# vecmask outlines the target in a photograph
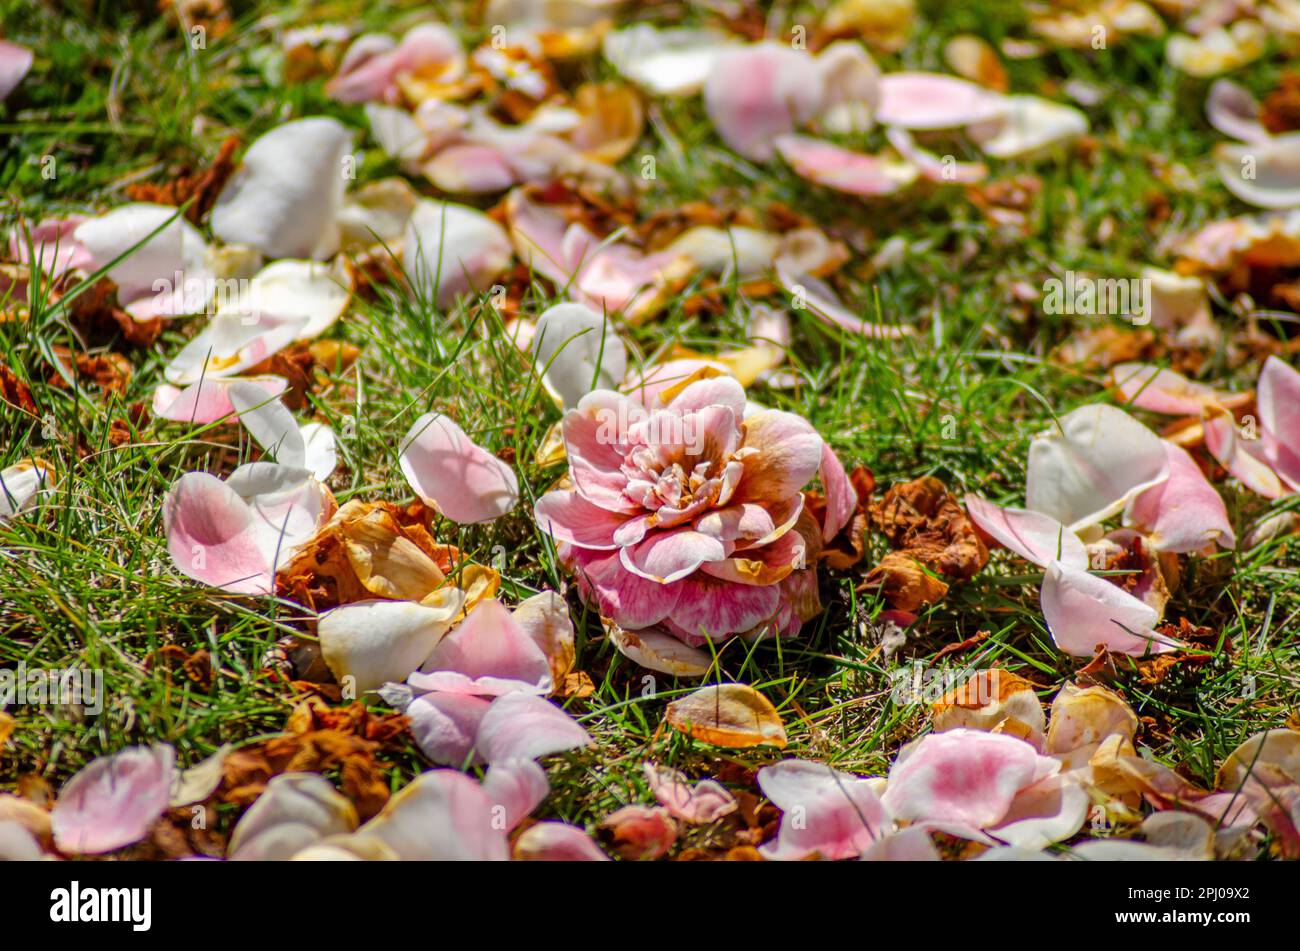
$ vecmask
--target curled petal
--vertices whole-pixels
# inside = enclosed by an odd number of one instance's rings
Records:
[[[783,135],[774,140],[775,149],[799,176],[813,182],[845,193],[869,197],[890,195],[913,183],[919,175],[918,169],[910,163],[848,150],[826,141],[797,135]]]
[[[665,715],[666,723],[695,738],[718,746],[744,748],[760,745],[772,745],[783,749],[787,744],[787,737],[779,714],[768,699],[749,685],[731,683],[705,687],[669,704]]]
[[[329,836],[350,834],[357,826],[357,814],[351,802],[337,792],[328,780],[316,773],[288,772],[272,777],[264,791],[240,819],[231,835],[228,852],[231,859],[269,861],[288,859]]]
[[[1112,367],[1111,378],[1123,401],[1139,408],[1167,415],[1200,415],[1204,408],[1221,402],[1225,397],[1212,388],[1192,381],[1174,371],[1144,364],[1126,363]]]
[[[475,780],[455,770],[439,769],[423,773],[392,798],[381,813],[361,828],[360,835],[381,839],[404,861],[503,861],[509,858],[507,832],[491,800]]]
[[[1300,206],[1300,131],[1248,144],[1224,144],[1215,148],[1214,156],[1221,181],[1230,192],[1246,203],[1257,207],[1275,209]]]
[[[1277,473],[1265,458],[1265,450],[1259,440],[1247,440],[1239,430],[1231,413],[1216,411],[1211,413],[1202,421],[1206,447],[1220,464],[1246,487],[1267,498],[1274,499],[1286,494],[1287,490]]]
[[[409,682],[420,690],[450,691],[483,695],[498,695],[517,690],[544,693],[551,689],[550,665],[544,652],[514,620],[507,608],[495,599],[479,602],[456,629],[438,642],[421,667],[421,672],[410,675]]]
[[[907,72],[896,72],[882,76],[880,82],[880,101],[876,117],[880,124],[914,130],[950,129],[999,118],[1006,109],[1004,97],[966,80],[939,74]]]
[[[653,860],[667,853],[677,838],[676,824],[665,809],[638,805],[628,805],[607,816],[601,823],[601,828],[610,831],[615,849],[627,860]]]
[[[526,759],[496,761],[489,769],[482,782],[482,789],[489,799],[503,810],[506,829],[513,829],[541,803],[549,791],[549,782],[544,771],[536,762]]]
[[[1001,159],[1011,159],[1031,155],[1072,140],[1087,133],[1089,125],[1086,115],[1075,108],[1033,96],[1022,95],[1008,97],[1001,117],[971,128],[968,132],[986,155]]]
[[[1219,131],[1233,139],[1243,142],[1260,143],[1267,141],[1272,136],[1260,121],[1260,105],[1250,91],[1230,80],[1218,79],[1210,87],[1206,101],[1206,115],[1211,125]]]
[[[607,33],[602,43],[604,56],[618,72],[653,95],[662,96],[691,96],[701,91],[717,60],[735,40],[729,34],[713,30],[688,28],[660,29],[645,23],[639,23],[627,28]]]
[[[609,859],[584,830],[566,823],[553,821],[535,823],[518,836],[514,844],[514,858],[519,861],[608,861]]]
[[[190,384],[182,389],[168,384],[160,385],[153,394],[152,413],[155,417],[171,421],[205,425],[224,419],[237,419],[237,411],[230,399],[229,389],[232,384],[244,384],[258,388],[265,394],[264,399],[280,397],[288,387],[288,381],[282,377],[267,375],[236,380],[217,378],[206,379]]]
[[[739,806],[733,795],[714,780],[703,780],[692,784],[679,771],[645,762],[643,769],[647,782],[656,798],[675,818],[694,824],[707,824],[734,812]]]

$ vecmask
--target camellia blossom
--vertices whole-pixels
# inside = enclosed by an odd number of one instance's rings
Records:
[[[628,395],[608,390],[592,391],[563,416],[562,428],[572,486],[547,493],[535,505],[538,525],[558,542],[560,557],[576,574],[580,588],[619,627],[632,630],[661,626],[690,645],[737,634],[794,633],[817,609],[812,604],[809,546],[814,552],[847,521],[849,506],[835,506],[824,527],[803,516],[803,489],[820,470],[830,492],[841,487],[842,467],[812,426],[795,414],[752,406],[737,380],[698,372],[665,386],[650,381]]]

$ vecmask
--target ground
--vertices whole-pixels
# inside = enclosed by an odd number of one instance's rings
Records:
[[[1054,416],[1105,397],[1103,371],[1061,364],[1051,354],[1076,331],[1104,318],[1052,316],[1014,302],[1011,287],[1075,270],[1131,277],[1143,264],[1170,265],[1166,236],[1242,210],[1215,178],[1208,151],[1217,138],[1202,116],[1206,84],[1166,65],[1160,41],[1135,38],[1106,51],[1060,52],[1007,64],[1014,90],[1049,90],[1075,79],[1100,89],[1088,141],[1035,163],[993,162],[993,180],[1026,188],[1023,228],[996,228],[963,188],[910,191],[898,200],[856,201],[809,184],[778,165],[755,167],[721,146],[697,99],[655,105],[642,142],[621,164],[635,176],[641,155],[655,154],[658,174],[639,197],[642,215],[696,201],[765,213],[778,203],[844,240],[856,253],[838,280],[845,302],[881,321],[917,327],[914,338],[890,343],[834,333],[807,312],[794,311],[793,389],[754,388],[752,398],[805,415],[850,467],[867,465],[880,486],[934,474],[953,491],[1020,503],[1028,443]],[[151,348],[131,347],[112,334],[90,346],[125,354],[135,368],[124,393],[76,392],[52,374],[54,347],[85,348],[58,307],[46,307],[24,321],[0,322],[0,361],[31,386],[38,413],[0,412],[0,465],[38,453],[63,472],[53,516],[0,525],[0,665],[103,668],[110,702],[100,717],[72,718],[56,708],[22,707],[0,764],[0,790],[34,773],[55,788],[93,757],[152,740],[174,743],[183,764],[279,732],[301,695],[264,670],[264,655],[282,637],[303,631],[303,610],[292,602],[231,596],[190,582],[170,567],[159,508],[166,489],[183,471],[228,467],[235,455],[203,429],[157,423],[137,413],[191,328],[170,326]],[[719,751],[662,726],[664,704],[696,685],[647,674],[617,653],[571,589],[581,668],[597,690],[566,705],[598,741],[592,749],[553,760],[552,793],[538,813],[590,826],[623,803],[648,801],[639,765],[648,758],[712,776],[728,761],[749,770],[792,754],[875,776],[925,723],[925,706],[892,700],[890,673],[980,633],[988,637],[933,666],[1004,666],[1032,680],[1047,700],[1083,663],[1055,650],[1040,615],[1033,566],[998,551],[987,569],[923,612],[903,648],[886,658],[875,620],[885,605],[860,586],[863,567],[822,573],[823,612],[797,639],[721,648],[719,678],[754,684],[778,706],[791,739],[787,750]],[[267,82],[275,16],[284,22],[339,21],[386,29],[417,7],[407,3],[233,4],[235,27],[198,50],[148,3],[4,2],[0,34],[36,50],[40,69],[0,113],[0,217],[4,224],[124,202],[124,187],[209,161],[232,132],[249,140],[289,117],[324,113],[364,131],[362,108],[329,101],[319,80],[286,87]],[[316,412],[339,430],[342,464],[330,484],[340,503],[354,497],[411,500],[395,459],[398,439],[427,408],[451,408],[482,445],[512,450],[526,498],[515,513],[483,527],[443,526],[442,538],[485,562],[497,557],[509,596],[567,583],[527,504],[562,475],[534,463],[537,447],[560,413],[500,335],[500,316],[472,302],[446,314],[396,296],[357,304],[333,334],[362,348],[359,361],[314,393]],[[1300,577],[1294,548],[1284,541],[1198,560],[1185,574],[1166,614],[1212,630],[1207,666],[1150,685],[1122,663],[1115,682],[1143,719],[1149,752],[1208,788],[1223,757],[1250,734],[1283,724],[1293,712],[1300,666]],[[689,292],[629,335],[646,361],[679,346],[710,354],[742,343],[747,302],[736,286],[719,288],[712,308],[688,307]],[[1025,32],[1022,5],[1008,0],[924,3],[913,41],[900,54],[878,56],[885,68],[945,69],[940,52],[948,36],[972,31],[992,42]],[[168,645],[210,652],[214,677],[201,685],[156,660]],[[1247,525],[1266,504],[1230,481],[1219,484],[1235,525]],[[395,790],[426,766],[414,744],[403,740],[385,772]],[[427,5],[471,41],[485,34],[460,3]],[[396,170],[362,133],[361,182]],[[1266,60],[1235,77],[1257,93],[1273,87],[1280,67]],[[1210,377],[1250,389],[1257,365],[1214,368]],[[907,244],[900,262],[874,269],[867,264],[886,240]],[[540,282],[527,289],[521,308],[534,315],[550,302]],[[874,564],[888,547],[873,534],[865,565]],[[579,69],[598,78],[610,70],[597,57]],[[467,372],[471,350],[492,372]],[[42,157],[54,156],[55,176],[42,175]],[[801,4],[776,16],[798,23]]]

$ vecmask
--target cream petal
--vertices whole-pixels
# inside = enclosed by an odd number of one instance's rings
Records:
[[[324,660],[339,682],[350,677],[357,691],[374,690],[386,683],[401,681],[421,666],[444,636],[461,609],[463,598],[456,589],[448,589],[438,605],[430,605],[407,601],[372,600],[345,605],[326,612],[319,618],[317,631]]]
[[[403,244],[403,265],[417,291],[443,308],[450,306],[461,293],[487,290],[491,283],[508,265],[512,255],[510,240],[505,230],[485,214],[468,206],[427,201],[418,203],[408,223]]]
[[[1277,209],[1300,206],[1300,132],[1293,132],[1261,142],[1242,144],[1224,144],[1215,148],[1214,156],[1219,176],[1226,188],[1239,199],[1255,207]]]
[[[709,29],[683,28],[659,29],[644,22],[626,28],[606,33],[602,45],[605,58],[620,74],[653,95],[678,97],[695,95],[701,91],[717,60],[735,40],[731,34]]]
[[[231,835],[227,856],[234,860],[272,861],[290,859],[307,847],[327,837],[353,832],[357,825],[357,814],[351,802],[340,794],[328,780],[316,773],[288,772],[272,777],[264,791],[240,819]]]
[[[562,303],[551,306],[538,317],[534,336],[530,346],[535,365],[548,392],[567,409],[574,407],[583,396],[595,389],[610,389],[620,385],[627,372],[626,346],[614,330],[610,319],[579,303]]]
[[[1028,156],[1072,140],[1087,133],[1090,125],[1084,113],[1072,107],[1034,96],[1008,96],[1004,114],[998,119],[968,128],[968,133],[985,154],[1001,159],[1010,159]]]

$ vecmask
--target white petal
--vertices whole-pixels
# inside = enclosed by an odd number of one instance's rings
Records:
[[[1244,144],[1223,144],[1213,150],[1219,176],[1229,191],[1246,203],[1263,208],[1287,208],[1300,206],[1300,132],[1293,132],[1261,142]]]
[[[448,589],[442,604],[435,606],[405,601],[372,600],[342,606],[322,614],[318,623],[318,634],[323,658],[338,680],[350,676],[357,691],[373,690],[387,682],[402,681],[422,664],[446,632],[461,607],[462,597],[456,589]]]
[[[564,303],[551,306],[539,316],[531,345],[535,365],[548,392],[568,409],[574,407],[581,398],[594,389],[614,389],[623,381],[627,368],[626,348],[611,326],[611,320],[583,304]]]
[[[339,232],[337,221],[350,171],[345,162],[352,147],[352,134],[340,123],[328,117],[311,117],[288,122],[263,135],[248,148],[241,166],[219,196],[211,216],[213,232],[225,242],[250,245],[272,258],[288,257],[325,259],[338,250]]]
[[[447,307],[461,294],[471,290],[486,290],[494,279],[508,266],[512,253],[510,239],[502,227],[482,212],[464,205],[422,201],[413,212],[404,237],[403,262],[405,269],[417,291],[426,298],[435,299],[439,307]]]
[[[1008,96],[1006,113],[1000,118],[968,128],[968,133],[985,154],[1002,159],[1017,158],[1035,153],[1085,134],[1089,128],[1087,117],[1075,108],[1033,96]]]
[[[660,30],[649,24],[642,23],[606,34],[603,43],[604,56],[621,75],[657,96],[691,96],[700,92],[717,59],[735,39],[731,34],[708,29],[674,28]]]

